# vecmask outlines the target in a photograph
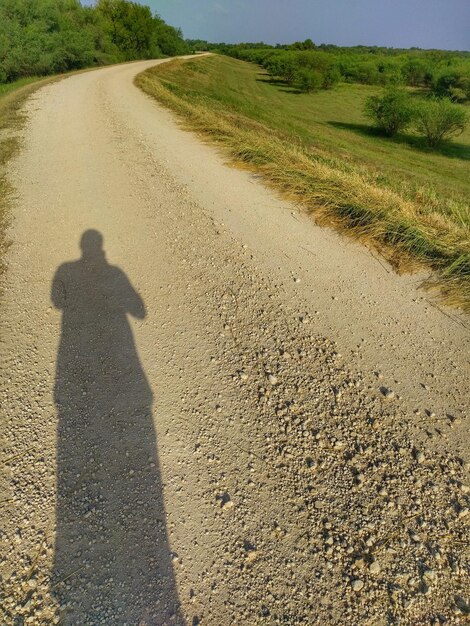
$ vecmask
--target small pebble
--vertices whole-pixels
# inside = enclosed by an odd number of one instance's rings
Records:
[[[435,580],[437,576],[435,571],[431,569],[429,569],[424,572],[423,577],[426,581],[433,581]]]
[[[417,462],[417,463],[422,464],[425,460],[425,456],[423,452],[421,451],[416,451],[415,454],[415,458]]]

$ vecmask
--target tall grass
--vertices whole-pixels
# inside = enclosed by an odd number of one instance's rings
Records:
[[[211,78],[220,63],[231,64],[235,73],[242,62],[214,57],[188,61],[178,59],[146,71],[137,77],[136,82],[143,90],[178,113],[190,128],[203,133],[213,141],[224,146],[236,161],[261,173],[267,182],[304,206],[319,223],[332,225],[377,249],[401,271],[429,266],[435,273],[428,285],[438,285],[442,296],[447,301],[470,311],[470,222],[468,206],[459,199],[448,198],[445,203],[425,191],[418,198],[401,190],[395,179],[389,185],[357,159],[346,161],[323,146],[318,148],[302,141],[288,129],[269,123],[269,112],[264,101],[250,102],[239,98],[233,89],[233,78],[230,91],[224,90],[218,73],[218,87]]]

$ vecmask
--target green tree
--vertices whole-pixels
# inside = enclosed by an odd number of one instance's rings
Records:
[[[336,66],[331,66],[326,68],[322,76],[323,81],[321,86],[325,89],[329,89],[338,83],[341,79],[341,74],[339,70]]]
[[[446,70],[436,77],[433,88],[434,93],[440,97],[447,97],[456,102],[463,101],[470,99],[470,69],[454,67]]]
[[[290,48],[294,50],[312,50],[316,47],[313,41],[309,38],[301,42],[296,42],[291,45]]]
[[[296,55],[290,52],[281,52],[272,55],[269,59],[266,66],[269,72],[272,76],[277,76],[283,79],[289,84],[293,83],[298,69],[298,63]]]
[[[83,7],[79,0],[0,0],[0,82],[8,82],[24,76],[42,75],[126,60],[149,58],[184,53],[188,48],[179,30],[167,25],[160,17],[152,15],[149,8],[127,0],[99,0],[96,7]]]
[[[154,19],[155,23],[155,35],[158,46],[162,53],[167,56],[174,56],[189,53],[189,46],[183,39],[181,30],[173,27],[167,24],[160,18],[157,15]]]
[[[369,117],[382,132],[389,136],[393,136],[402,131],[411,123],[414,115],[414,108],[409,95],[406,91],[394,87],[386,90],[382,96],[372,96],[368,98],[365,103],[364,110],[365,114]]]
[[[402,67],[402,74],[407,84],[413,86],[420,86],[426,84],[426,77],[429,72],[429,64],[425,59],[417,57],[411,57],[406,59]]]
[[[433,97],[422,101],[416,109],[416,128],[418,132],[423,134],[429,147],[433,148],[439,145],[445,140],[450,138],[463,132],[468,122],[468,114],[461,106],[454,104],[448,99],[440,99]]]
[[[123,60],[132,60],[142,58],[150,58],[159,54],[154,33],[154,22],[150,8],[124,0],[98,0],[97,11],[102,15],[106,29],[113,43],[120,52]]]
[[[356,69],[356,73],[355,80],[360,83],[373,85],[374,84],[379,84],[383,83],[383,77],[387,76],[379,71],[376,62],[367,60],[361,60],[358,64]]]
[[[315,70],[312,70],[308,68],[301,67],[297,71],[295,75],[295,83],[299,90],[305,93],[309,93],[317,90],[321,88],[323,84],[323,77],[321,73]]]

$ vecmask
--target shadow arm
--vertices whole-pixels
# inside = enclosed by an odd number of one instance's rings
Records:
[[[146,316],[145,304],[139,294],[131,287],[132,291],[132,298],[129,299],[129,303],[128,312],[130,314],[134,317],[140,319],[144,319]]]
[[[138,319],[144,319],[146,316],[146,311],[144,301],[134,288],[130,282],[124,274],[122,274],[123,279],[125,284],[124,295],[123,302],[124,300],[124,307],[127,313]]]
[[[54,277],[51,288],[51,300],[55,308],[60,309],[64,309],[66,300],[66,292],[65,283],[63,279],[63,273],[59,267]]]

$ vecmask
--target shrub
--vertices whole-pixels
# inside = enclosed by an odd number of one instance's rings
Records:
[[[457,87],[450,87],[449,90],[449,95],[450,99],[454,102],[464,102],[468,99],[468,95],[466,91],[464,89]]]
[[[339,70],[336,66],[332,66],[327,68],[323,75],[323,83],[322,85],[324,89],[329,89],[338,83],[341,79],[341,75]]]
[[[381,96],[371,96],[366,101],[364,109],[365,114],[372,120],[378,128],[388,136],[392,136],[405,129],[412,122],[414,110],[409,94],[405,91],[395,88],[390,88]]]
[[[271,76],[277,76],[281,78],[289,84],[293,83],[298,66],[296,56],[292,53],[280,53],[270,57],[265,64],[266,67]]]
[[[317,71],[306,68],[300,68],[297,72],[295,78],[295,84],[302,92],[309,93],[316,90],[320,89],[323,85],[323,77],[321,73]]]
[[[456,101],[470,99],[470,73],[462,69],[454,68],[443,73],[436,77],[433,87],[433,91],[436,96],[449,98]]]
[[[429,62],[425,59],[411,57],[407,59],[402,68],[402,74],[405,80],[408,85],[417,86],[425,85],[427,73],[429,72]]]
[[[428,146],[432,147],[436,147],[444,140],[463,132],[468,121],[468,116],[465,110],[458,105],[454,104],[449,99],[439,99],[435,97],[422,101],[416,110],[416,129],[425,136]]]
[[[381,83],[381,75],[374,61],[360,61],[357,65],[355,70],[356,74],[354,78],[354,82],[358,82],[364,84],[368,84],[372,85]]]

